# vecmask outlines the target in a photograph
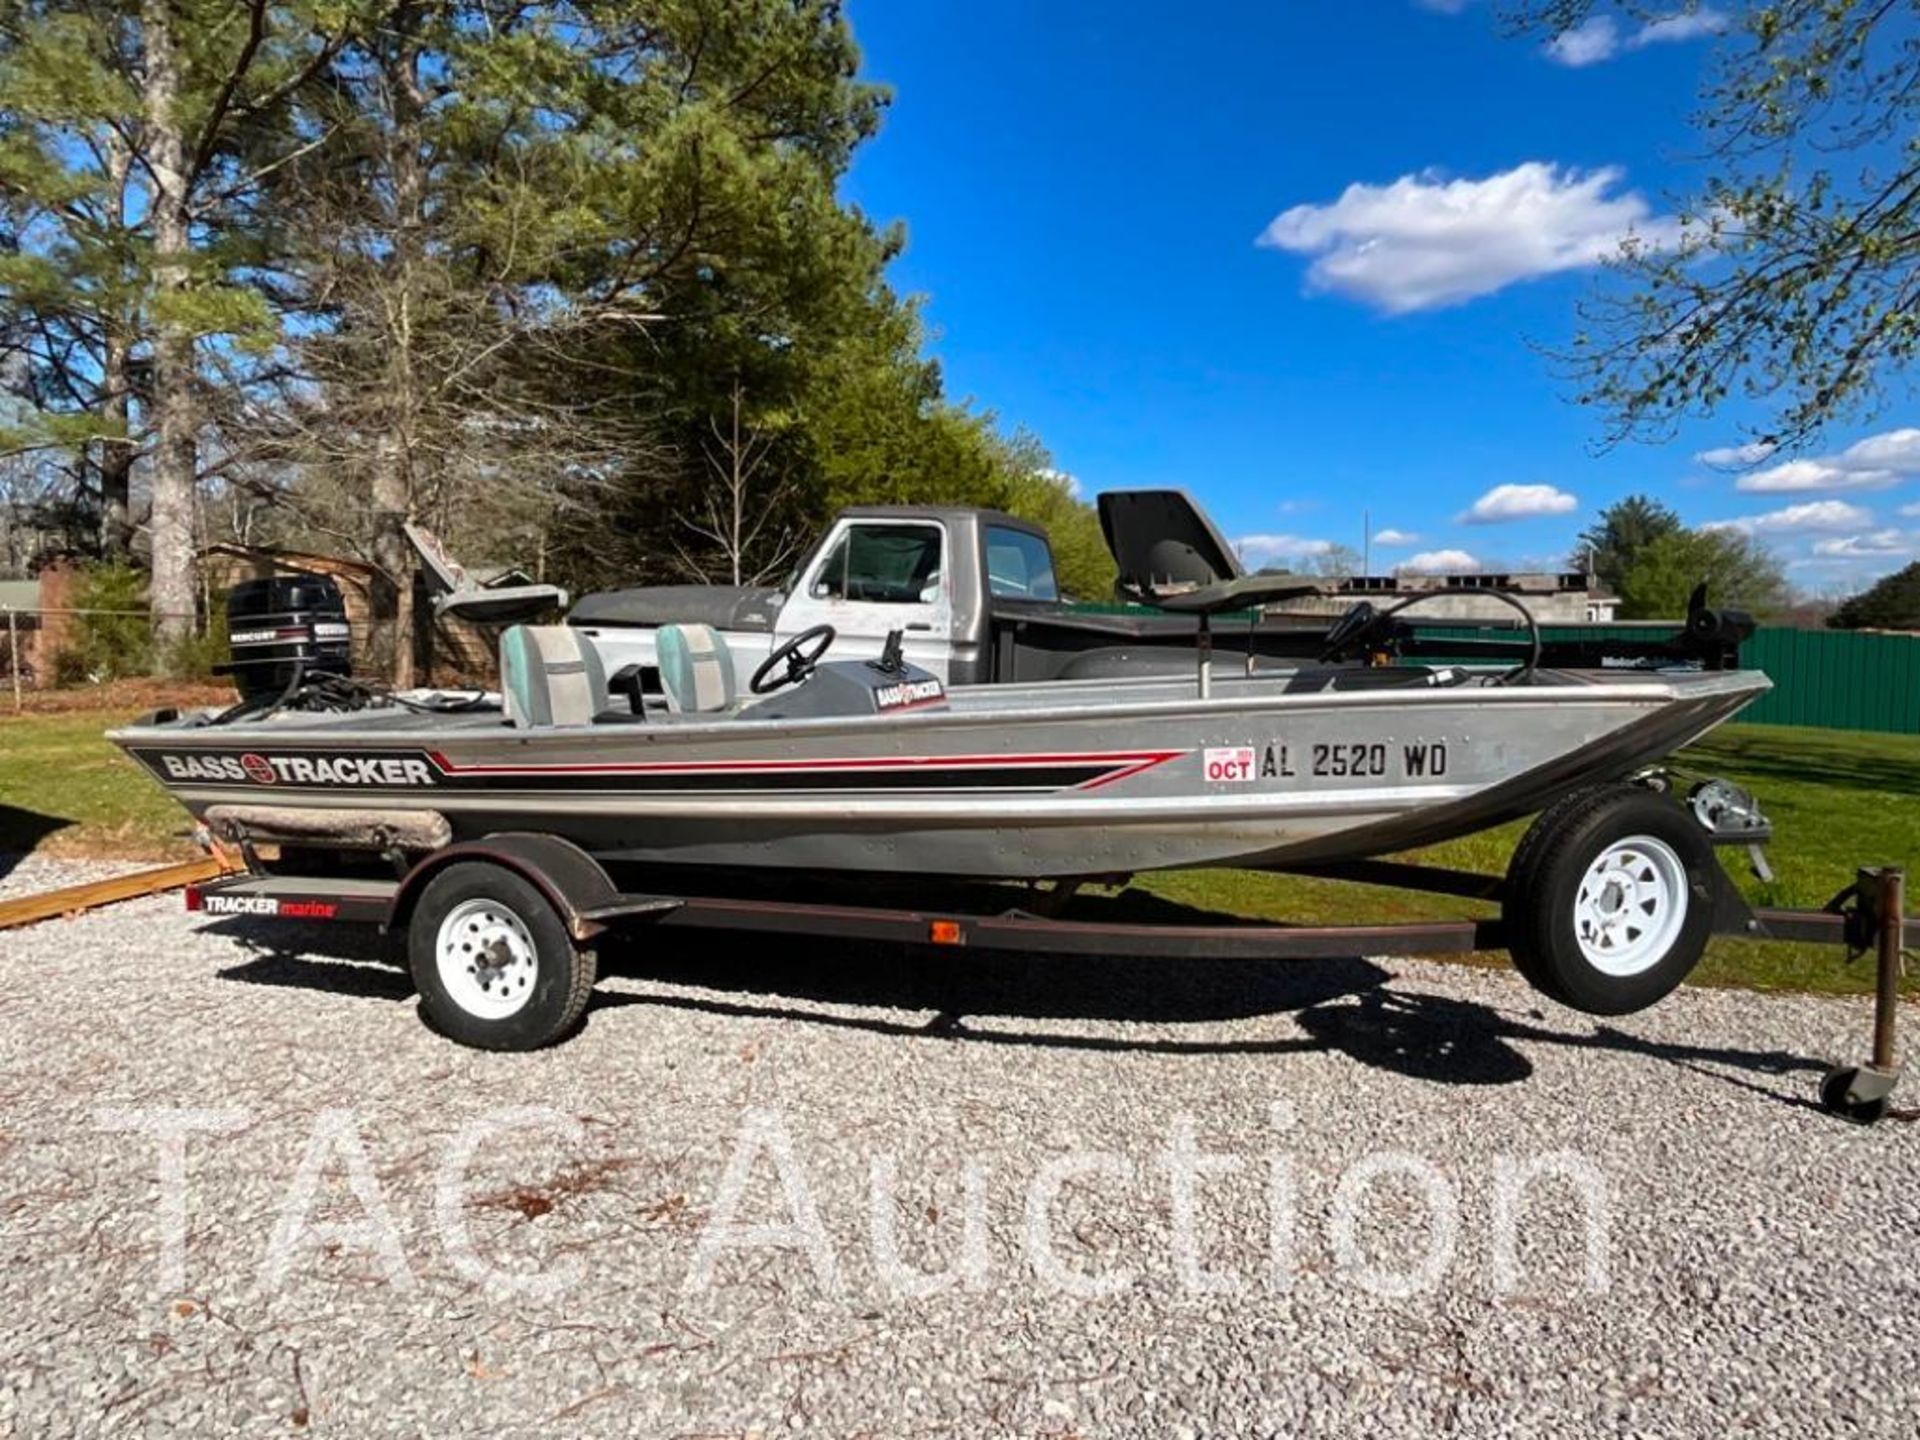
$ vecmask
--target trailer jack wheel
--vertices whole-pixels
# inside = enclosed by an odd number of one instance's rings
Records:
[[[1886,1117],[1890,1109],[1890,1096],[1898,1077],[1897,1072],[1879,1069],[1873,1066],[1849,1066],[1829,1069],[1822,1082],[1820,1091],[1822,1108],[1829,1113],[1859,1125],[1871,1125]]]

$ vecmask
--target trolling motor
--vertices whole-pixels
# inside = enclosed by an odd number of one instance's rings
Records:
[[[1707,585],[1702,581],[1690,595],[1684,631],[1671,642],[1688,658],[1697,659],[1708,669],[1737,669],[1739,647],[1755,633],[1756,623],[1750,612],[1735,608],[1715,609],[1707,605]]]
[[[1510,593],[1491,589],[1474,592],[1478,598],[1497,601],[1516,611],[1526,631],[1530,655],[1511,672],[1517,677],[1540,665],[1577,669],[1657,669],[1686,665],[1714,671],[1739,669],[1739,647],[1755,633],[1756,621],[1745,609],[1709,607],[1704,582],[1690,596],[1682,629],[1670,637],[1650,640],[1615,634],[1603,639],[1544,639],[1534,614]],[[1421,592],[1382,609],[1365,600],[1354,604],[1328,628],[1318,656],[1324,664],[1353,660],[1382,665],[1396,658],[1510,658],[1516,643],[1424,635],[1418,627],[1399,618],[1401,612],[1449,592]]]

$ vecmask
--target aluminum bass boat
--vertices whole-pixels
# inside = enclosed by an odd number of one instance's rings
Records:
[[[736,696],[724,642],[706,626],[668,626],[660,633],[663,706],[649,702],[633,676],[609,676],[577,628],[516,626],[503,637],[499,696],[372,696],[324,673],[222,715],[158,715],[110,737],[217,834],[231,840],[411,853],[510,830],[557,834],[604,862],[1031,879],[1100,876],[1195,866],[1286,867],[1392,853],[1524,816],[1575,787],[1626,778],[1722,723],[1769,686],[1764,674],[1675,659],[1636,668],[1319,663],[1275,667],[1201,655],[1191,676],[950,688],[894,655],[875,661],[833,661],[830,629],[806,632],[767,656],[750,695]],[[1260,598],[1254,585],[1215,604]]]

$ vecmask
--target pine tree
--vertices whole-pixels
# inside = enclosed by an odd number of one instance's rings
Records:
[[[1,442],[9,448],[72,452],[76,479],[101,508],[101,548],[122,557],[131,549],[133,477],[143,461],[153,495],[148,528],[156,657],[163,663],[193,623],[194,509],[200,470],[202,365],[272,338],[272,312],[245,276],[264,259],[249,239],[249,204],[260,176],[294,140],[279,127],[287,98],[312,79],[353,20],[352,4],[160,0],[108,4],[5,0],[0,11],[0,204],[9,243],[0,261],[0,338],[26,364],[32,409]]]
[[[1835,629],[1881,629],[1920,632],[1920,562],[1916,562],[1882,579],[1864,591],[1845,600],[1829,619],[1828,624]]]

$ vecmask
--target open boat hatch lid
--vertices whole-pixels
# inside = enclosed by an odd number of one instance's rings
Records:
[[[565,609],[569,592],[558,586],[510,579],[489,585],[478,581],[450,555],[437,535],[415,524],[405,523],[402,530],[422,562],[436,615],[451,615],[482,624],[532,622],[555,609]]]
[[[1323,591],[1324,582],[1294,575],[1246,575],[1225,538],[1187,492],[1177,489],[1102,492],[1096,499],[1103,535],[1118,569],[1116,588],[1122,598],[1175,612],[1206,613],[1268,603]]]
[[[1145,595],[1164,590],[1204,587],[1236,579],[1243,573],[1230,545],[1184,489],[1105,491],[1096,498],[1104,541],[1117,564],[1119,584],[1124,590]]]

